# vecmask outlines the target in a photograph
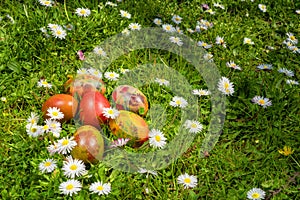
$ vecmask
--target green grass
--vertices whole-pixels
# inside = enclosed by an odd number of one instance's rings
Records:
[[[0,104],[0,164],[0,199],[72,199],[59,193],[59,184],[67,179],[61,171],[63,157],[59,155],[53,156],[58,162],[58,170],[49,174],[42,174],[38,168],[40,162],[50,157],[46,149],[50,138],[33,138],[28,136],[25,129],[26,121],[32,111],[41,114],[41,106],[46,99],[55,94],[64,92],[63,84],[68,79],[66,75],[75,75],[77,70],[83,66],[77,55],[77,51],[91,52],[95,46],[125,29],[132,22],[136,22],[145,27],[154,27],[153,19],[159,17],[166,23],[174,24],[171,20],[173,13],[183,17],[183,22],[179,25],[186,35],[196,41],[202,40],[208,43],[215,43],[216,36],[224,37],[228,48],[215,45],[207,51],[214,55],[214,62],[222,76],[229,78],[235,84],[235,94],[226,98],[226,118],[222,134],[208,157],[201,157],[201,145],[209,127],[211,106],[210,98],[203,97],[199,102],[200,114],[198,120],[205,125],[203,132],[196,136],[189,149],[179,158],[166,168],[158,171],[158,176],[122,172],[100,163],[96,165],[88,165],[89,173],[85,176],[77,178],[83,185],[83,189],[73,199],[88,199],[97,198],[96,194],[90,194],[88,188],[91,183],[98,180],[112,183],[112,193],[100,199],[231,199],[245,199],[249,190],[257,186],[266,192],[266,199],[300,199],[299,184],[300,180],[299,169],[300,110],[299,85],[289,85],[285,82],[288,77],[278,72],[279,68],[284,67],[295,72],[294,80],[299,80],[299,54],[294,54],[283,45],[287,32],[292,32],[300,40],[299,16],[295,11],[300,8],[300,2],[291,0],[285,1],[221,1],[226,10],[214,8],[212,1],[124,1],[116,7],[105,6],[104,2],[90,1],[81,2],[57,1],[53,7],[47,8],[32,0],[22,2],[5,0],[1,3],[0,16],[4,18],[0,22],[0,97],[6,97],[7,101]],[[145,49],[134,51],[122,56],[110,65],[108,70],[118,72],[120,67],[131,69],[150,63],[165,64],[184,75],[193,89],[207,88],[204,79],[195,73],[193,66],[182,58],[166,51]],[[166,87],[162,88],[155,84],[149,84],[139,88],[147,97],[150,104],[160,104],[167,110],[166,124],[162,129],[169,141],[174,137],[180,123],[180,115],[173,117],[177,109],[172,108],[167,104],[173,97],[172,91]],[[39,29],[50,23],[64,25],[71,23],[74,27],[63,40],[45,37]],[[177,177],[184,173],[192,174],[198,177],[198,186],[189,190],[177,184]],[[214,23],[213,27],[201,33],[188,34],[186,28],[195,28],[196,20],[205,19]],[[264,96],[271,99],[273,106],[264,109],[250,102],[255,95]],[[74,14],[75,9],[82,7],[89,8],[92,12],[89,17],[83,18]],[[73,123],[64,125],[62,136],[71,135],[76,131]],[[37,88],[37,83],[43,77],[54,86],[50,89]],[[256,66],[265,63],[270,63],[275,68],[270,72],[256,70]],[[283,156],[277,152],[286,145],[295,150],[291,156]],[[211,15],[202,11],[201,3],[208,3],[217,14]],[[225,66],[231,59],[244,70],[238,72]],[[107,95],[108,100],[117,83],[107,82]],[[132,19],[121,18],[119,10],[125,10],[132,14]],[[254,46],[243,45],[243,37],[249,37],[255,42]],[[267,12],[263,13],[258,8],[259,3],[267,4]],[[139,151],[153,151],[147,144]],[[152,124],[149,114],[145,118],[148,124]],[[14,18],[14,24],[7,17],[7,13]],[[273,46],[275,50],[268,50],[265,46]],[[129,147],[125,147],[129,151],[137,151]],[[104,132],[110,138],[108,129]],[[149,193],[145,193],[145,188],[149,188]]]

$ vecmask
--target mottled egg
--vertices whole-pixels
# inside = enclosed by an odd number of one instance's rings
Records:
[[[144,119],[135,113],[123,110],[120,110],[120,113],[116,119],[110,119],[109,124],[111,130],[113,134],[119,138],[129,138],[130,140],[129,144],[133,144],[134,147],[137,147],[141,145],[146,141],[148,140],[149,136],[149,129],[148,125]]]
[[[141,91],[134,87],[127,85],[122,85],[120,86],[119,86],[113,91],[112,96],[113,102],[118,110],[125,110],[133,112],[138,114],[142,116],[146,115],[148,111],[148,102],[146,97]]]

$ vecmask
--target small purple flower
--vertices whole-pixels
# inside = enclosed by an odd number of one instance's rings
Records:
[[[79,50],[77,53],[78,56],[80,60],[84,60],[85,59],[84,54],[82,50]]]
[[[205,10],[207,10],[211,8],[207,5],[209,4],[202,4],[201,7]]]

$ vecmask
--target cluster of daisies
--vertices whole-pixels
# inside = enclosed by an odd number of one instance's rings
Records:
[[[45,27],[40,28],[41,32],[45,34],[43,35],[48,38],[50,37],[49,30],[53,37],[61,39],[65,39],[67,35],[67,31],[65,30],[71,31],[73,29],[73,25],[69,24],[62,26],[57,24],[53,24],[49,23],[47,26],[47,28]]]

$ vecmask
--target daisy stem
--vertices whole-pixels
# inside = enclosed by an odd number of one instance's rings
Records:
[[[298,166],[299,168],[300,166],[300,165],[292,155],[290,156]]]
[[[70,20],[67,12],[66,5],[66,0],[64,0],[64,8],[66,16],[68,20],[69,22]]]

